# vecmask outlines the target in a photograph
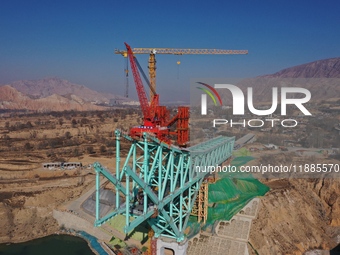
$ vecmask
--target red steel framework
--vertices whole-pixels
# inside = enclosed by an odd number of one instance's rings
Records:
[[[176,115],[170,119],[170,111],[164,106],[159,106],[159,95],[155,92],[150,104],[149,103],[136,62],[134,54],[130,46],[126,43],[125,43],[130,64],[139,100],[143,116],[143,124],[140,126],[134,127],[130,129],[130,137],[141,137],[144,132],[151,133],[155,135],[160,140],[168,144],[172,143],[174,139],[171,137],[176,136],[177,138],[177,146],[184,147],[188,146],[189,136],[189,108],[184,106],[179,107]],[[175,130],[170,129],[177,121],[177,125]]]

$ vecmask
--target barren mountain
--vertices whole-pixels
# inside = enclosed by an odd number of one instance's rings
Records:
[[[340,98],[340,88],[339,84],[340,80],[340,58],[332,58],[330,59],[320,60],[313,62],[285,69],[273,74],[256,77],[242,80],[237,85],[245,92],[249,86],[253,88],[253,94],[254,102],[272,102],[272,87],[277,87],[280,94],[280,87],[300,87],[308,89],[311,93],[311,100],[316,101],[334,98]],[[223,91],[222,94],[226,98],[226,102],[232,102],[230,93]]]
[[[265,77],[288,78],[340,78],[340,57],[338,58],[333,58],[315,61],[313,62],[300,65],[284,69],[276,73],[269,75],[263,76]]]
[[[90,89],[82,85],[74,84],[66,80],[61,79],[56,77],[46,78],[38,80],[22,80],[14,82],[8,85],[29,96],[34,99],[41,98],[45,98],[54,94],[63,96],[69,94],[75,95],[80,98],[87,102],[108,103],[110,99],[114,98],[119,99],[125,99],[124,97],[108,93],[101,93]]]
[[[14,88],[10,86],[6,85],[0,87],[0,109],[14,109],[12,110],[24,109],[43,112],[46,111],[55,111],[74,110],[78,111],[95,110],[100,110],[104,107],[97,106],[85,101],[78,97],[74,95],[70,95],[69,98],[54,94],[44,98],[32,99],[26,95],[18,91]]]

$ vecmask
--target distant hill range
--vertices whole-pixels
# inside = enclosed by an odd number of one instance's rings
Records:
[[[56,77],[37,80],[23,80],[14,82],[0,87],[0,109],[8,109],[19,110],[26,109],[34,111],[54,111],[75,110],[80,111],[105,109],[101,104],[109,104],[110,101],[122,103],[132,100],[120,96],[108,93],[101,93],[90,89],[82,85],[78,85]],[[312,95],[312,100],[321,100],[333,98],[340,98],[340,58],[332,58],[330,59],[320,60],[305,64],[284,69],[276,73],[243,80],[236,84],[244,91],[249,87],[253,87],[254,98],[254,102],[271,102],[272,98],[272,87],[291,86],[303,87],[309,89]],[[225,98],[228,105],[231,105],[231,94],[224,91],[220,94]]]
[[[63,96],[66,95],[75,95],[81,98],[86,102],[103,103],[109,103],[110,99],[114,98],[125,99],[123,97],[108,93],[101,93],[90,89],[82,85],[75,84],[65,80],[55,77],[51,77],[38,80],[22,80],[14,82],[8,85],[29,96],[34,99],[39,98],[44,98],[50,96],[54,94]]]
[[[85,101],[78,97],[71,94],[69,98],[55,94],[43,98],[33,99],[17,90],[9,85],[5,85],[0,87],[0,109],[21,110],[25,109],[27,110],[43,112],[56,111],[73,110],[78,111],[97,110],[101,110],[105,107],[95,105],[91,103]]]
[[[82,85],[78,85],[56,77],[37,80],[20,80],[4,86],[0,86],[0,109],[11,109],[15,110],[26,109],[34,111],[54,111],[75,110],[79,111],[92,110],[97,110],[106,109],[101,105],[105,104],[108,105],[111,100],[121,102],[126,102],[131,100],[120,96],[108,93],[101,93],[90,89]]]
[[[340,78],[340,58],[332,58],[328,59],[320,60],[300,65],[284,69],[280,71],[270,75],[266,75],[261,77],[290,78]]]
[[[247,91],[247,87],[253,87],[253,94],[254,102],[272,102],[272,87],[300,87],[308,89],[311,93],[311,101],[317,101],[331,99],[340,99],[340,58],[332,58],[321,60],[284,69],[276,73],[242,80],[237,84],[243,91]],[[222,95],[226,98],[226,102],[230,102],[229,105],[231,104],[231,94],[223,92]]]

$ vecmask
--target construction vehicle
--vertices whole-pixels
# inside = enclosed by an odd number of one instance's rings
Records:
[[[173,142],[170,136],[177,136],[177,145],[181,147],[186,147],[189,139],[189,108],[183,106],[178,108],[177,114],[172,118],[170,120],[170,111],[164,106],[159,106],[159,97],[154,88],[150,87],[152,91],[152,97],[149,103],[140,74],[138,70],[139,65],[130,46],[126,43],[125,43],[130,64],[133,75],[136,88],[142,112],[143,116],[143,125],[131,128],[129,135],[132,137],[142,137],[143,133],[152,133],[161,141],[170,144]],[[177,126],[175,130],[170,128],[177,122]]]

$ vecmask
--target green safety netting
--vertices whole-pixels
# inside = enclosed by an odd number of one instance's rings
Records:
[[[230,178],[226,177],[217,181],[216,183],[209,185],[209,191],[208,204],[209,202],[207,224],[213,224],[217,220],[229,220],[239,211],[252,199],[258,196],[263,196],[269,189],[268,187],[250,176],[248,177]]]
[[[240,173],[219,173],[220,179],[215,183],[209,184],[209,189],[208,204],[209,202],[207,224],[213,224],[217,220],[229,220],[247,204],[252,199],[256,197],[265,195],[270,188],[248,174]],[[231,165],[238,168],[242,165],[244,165],[255,158],[248,155],[240,156],[233,159]]]
[[[252,199],[256,197],[265,195],[269,191],[269,187],[263,184],[249,174],[237,173],[219,173],[219,179],[216,183],[209,184],[208,207],[208,218],[205,226],[200,226],[195,217],[190,217],[187,231],[188,237],[193,236],[198,233],[201,227],[205,229],[214,224],[215,221],[222,220],[229,220],[237,213]],[[244,155],[235,158],[231,163],[232,166],[236,166],[237,170],[241,166],[254,159],[254,158],[248,155]]]

